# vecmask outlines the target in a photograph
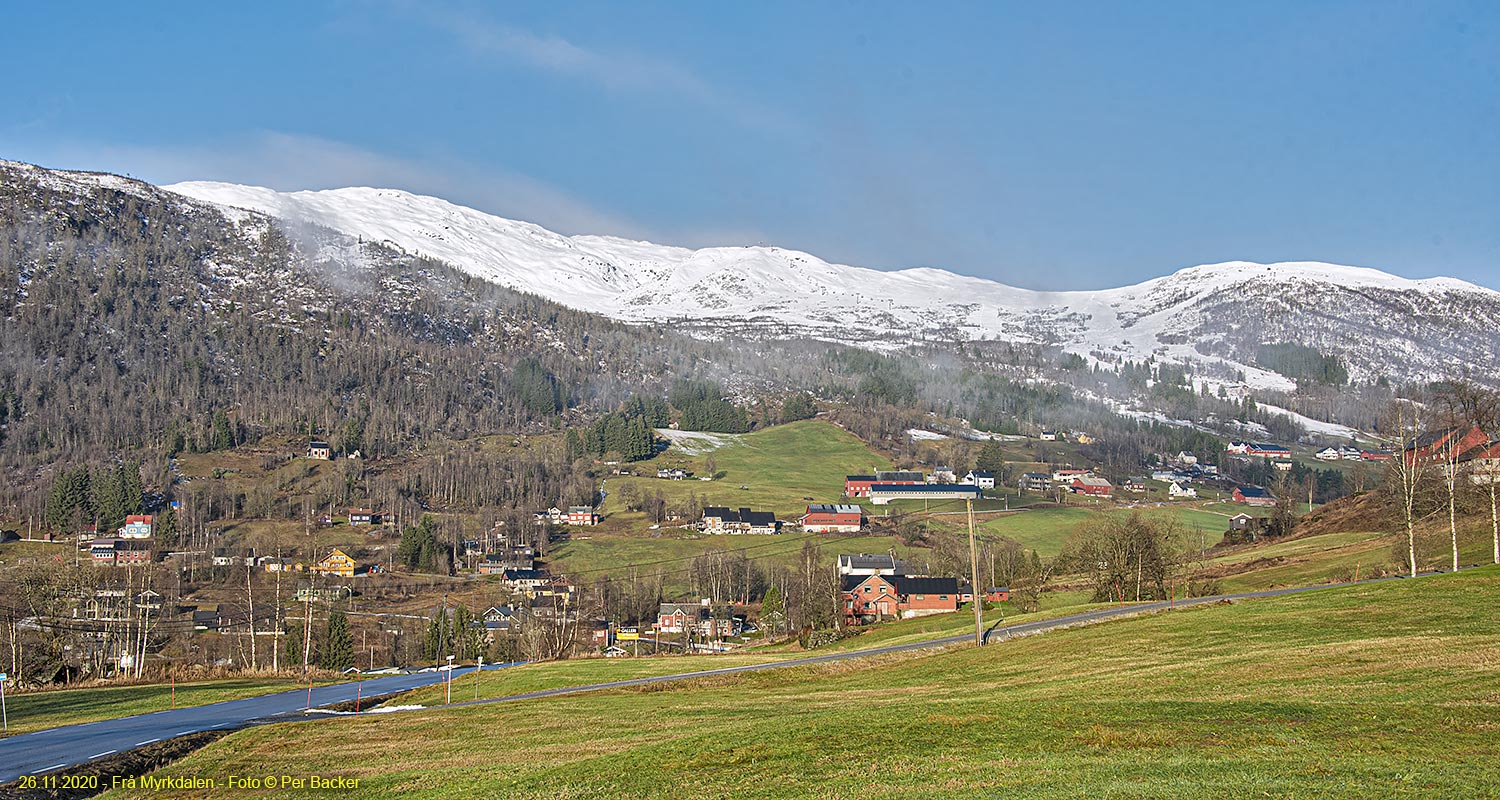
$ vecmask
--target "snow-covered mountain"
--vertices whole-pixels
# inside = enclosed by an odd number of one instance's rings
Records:
[[[439,260],[483,279],[628,322],[668,322],[703,336],[726,332],[812,337],[885,349],[918,342],[990,340],[1043,343],[1102,360],[1148,357],[1194,363],[1225,376],[1241,370],[1252,385],[1290,388],[1285,378],[1255,366],[1255,350],[1261,343],[1298,343],[1346,358],[1352,377],[1438,378],[1478,366],[1486,372],[1500,359],[1500,292],[1448,277],[1414,281],[1372,269],[1311,262],[1265,264],[1230,262],[1192,267],[1132,286],[1094,291],[1038,292],[931,268],[884,271],[828,263],[807,253],[773,247],[680,248],[605,236],[564,236],[526,222],[504,219],[435,198],[395,190],[362,188],[287,193],[226,183],[187,182],[164,188],[203,201],[262,212],[291,223],[321,226]]]

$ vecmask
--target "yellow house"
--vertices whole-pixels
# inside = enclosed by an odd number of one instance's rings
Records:
[[[1090,444],[1096,441],[1096,438],[1085,433],[1081,433],[1077,435],[1076,440],[1079,444],[1083,444],[1085,445]]]
[[[354,577],[356,562],[349,556],[338,549],[334,549],[327,557],[315,565],[314,571],[326,576],[345,577]]]

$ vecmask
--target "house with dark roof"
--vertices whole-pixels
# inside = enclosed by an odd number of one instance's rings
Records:
[[[1277,499],[1269,492],[1263,488],[1252,486],[1241,486],[1234,489],[1232,496],[1234,501],[1248,505],[1265,507],[1274,506]]]
[[[332,456],[332,450],[329,443],[321,441],[310,441],[307,451],[307,458],[315,460],[331,460]]]
[[[956,578],[916,577],[878,574],[874,575],[845,575],[841,582],[841,596],[846,620],[852,624],[873,622],[883,618],[908,618],[956,611],[961,600],[961,588]]]
[[[1031,472],[1027,472],[1022,474],[1018,480],[1018,489],[1023,492],[1027,491],[1046,492],[1050,490],[1051,486],[1051,476],[1045,473]]]
[[[975,485],[982,489],[994,489],[996,484],[996,479],[993,471],[981,470],[971,470],[966,474],[961,482],[967,485]]]
[[[883,554],[840,554],[837,561],[838,571],[841,576],[856,575],[860,576],[877,575],[904,575],[908,570],[907,563],[891,555]]]
[[[704,509],[701,525],[703,532],[711,534],[776,534],[780,532],[780,523],[773,512],[763,511],[759,512],[743,507],[736,510],[725,507],[715,507],[711,506]]]
[[[499,579],[502,584],[516,591],[533,592],[549,584],[553,578],[546,571],[533,569],[521,569],[509,568],[502,571]]]
[[[1281,458],[1291,458],[1291,452],[1289,448],[1280,445],[1264,443],[1251,443],[1246,446],[1245,454],[1254,457]]]

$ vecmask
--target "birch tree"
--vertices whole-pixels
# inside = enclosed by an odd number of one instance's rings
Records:
[[[1409,399],[1398,398],[1393,402],[1390,433],[1394,456],[1389,462],[1389,482],[1398,502],[1406,535],[1408,570],[1410,576],[1415,577],[1417,573],[1416,542],[1416,506],[1418,494],[1424,479],[1425,466],[1414,456],[1408,457],[1405,447],[1422,433],[1423,425],[1415,403]]]

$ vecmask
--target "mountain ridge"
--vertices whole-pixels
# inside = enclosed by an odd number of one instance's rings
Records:
[[[1290,389],[1291,381],[1254,363],[1257,343],[1287,341],[1308,344],[1347,359],[1357,380],[1392,374],[1433,380],[1451,373],[1451,361],[1500,355],[1500,341],[1491,333],[1500,323],[1500,292],[1455,278],[1406,278],[1372,268],[1308,261],[1270,263],[1231,261],[1192,266],[1136,284],[1097,290],[1039,291],[931,267],[887,271],[830,263],[806,252],[771,246],[685,248],[607,236],[558,234],[535,224],[502,218],[443,200],[398,190],[363,187],[286,193],[228,183],[186,182],[162,188],[221,206],[247,208],[291,222],[326,227],[448,262],[469,274],[628,322],[670,322],[702,337],[724,332],[824,339],[879,349],[898,349],[912,344],[1011,341],[1055,345],[1103,363],[1156,357],[1198,366],[1221,381],[1243,381],[1260,388]],[[1421,330],[1399,330],[1376,355],[1363,345],[1382,317],[1431,323],[1439,352],[1430,352]],[[1476,326],[1442,314],[1446,305],[1478,310]],[[1304,301],[1351,309],[1344,319],[1330,319]],[[1236,305],[1236,299],[1270,314],[1258,322]],[[1395,368],[1381,360],[1387,353],[1406,360]]]
[[[214,182],[188,182],[159,187],[176,195],[214,205],[234,219],[239,208],[276,218],[293,234],[301,225],[322,228],[440,261],[483,280],[629,323],[667,324],[701,338],[736,336],[821,339],[892,352],[914,345],[1014,342],[1060,347],[1100,366],[1153,359],[1190,365],[1204,382],[1290,391],[1293,381],[1256,363],[1256,350],[1265,343],[1294,343],[1342,358],[1356,381],[1387,377],[1428,381],[1459,376],[1466,364],[1500,361],[1500,292],[1455,278],[1410,279],[1370,268],[1309,261],[1263,264],[1240,260],[1192,266],[1136,284],[1100,290],[1038,291],[931,267],[886,271],[830,263],[802,251],[770,246],[687,248],[607,236],[558,234],[536,224],[499,217],[436,198],[396,190],[365,187],[284,193],[264,188]],[[47,180],[70,180],[139,192],[151,185],[102,173],[45,171]]]

